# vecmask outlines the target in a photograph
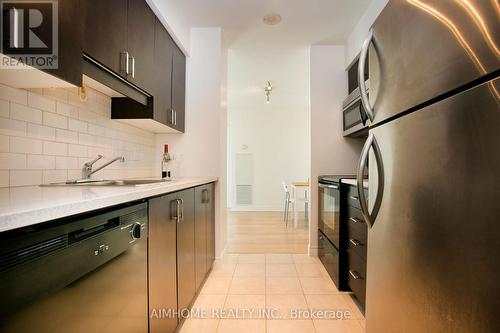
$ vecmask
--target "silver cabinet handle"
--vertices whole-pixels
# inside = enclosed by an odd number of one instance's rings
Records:
[[[349,220],[354,223],[362,223],[362,221],[356,218],[352,217],[350,217]]]
[[[135,57],[132,56],[131,59],[131,77],[134,78],[135,78]]]
[[[120,53],[120,67],[121,72],[125,74],[125,75],[129,75],[130,70],[129,67],[129,53],[126,51]]]
[[[174,125],[177,125],[177,112],[178,111],[174,110]]]
[[[178,199],[178,200],[180,207],[179,222],[185,221],[184,220],[184,204],[183,199]]]
[[[362,244],[357,240],[355,239],[349,239],[349,243],[350,243],[354,246],[356,247]]]
[[[357,174],[357,187],[359,200],[363,216],[369,228],[372,227],[378,214],[381,204],[384,188],[384,168],[380,149],[374,136],[371,132],[363,148],[359,162]],[[368,205],[364,191],[363,184],[364,177],[363,176],[363,170],[368,160],[369,150],[373,147],[378,173],[378,187],[372,214],[369,211]]]
[[[334,189],[338,189],[340,188],[336,185],[324,184],[320,183],[318,184],[319,188],[325,188]]]
[[[374,111],[370,105],[368,95],[366,91],[366,86],[364,76],[365,78],[365,68],[366,60],[368,53],[369,46],[373,39],[373,31],[371,28],[367,37],[364,42],[360,53],[358,65],[358,84],[360,91],[361,101],[364,108],[367,114],[369,119],[373,122],[374,118]]]
[[[361,279],[360,275],[355,271],[353,270],[349,270],[349,274],[356,280]]]
[[[170,208],[171,206],[170,213],[170,219],[179,223],[179,216],[180,208],[180,204],[178,199],[176,199],[171,201],[170,202]],[[172,213],[174,213],[174,209],[172,209],[172,204],[175,203],[175,215]]]
[[[170,109],[171,113],[171,119],[170,123],[173,124],[174,124],[174,109],[172,108]]]
[[[209,203],[208,196],[208,191],[207,189],[203,189],[202,192],[202,203],[204,204]]]
[[[355,196],[350,196],[350,199],[357,201],[359,200],[359,198]]]

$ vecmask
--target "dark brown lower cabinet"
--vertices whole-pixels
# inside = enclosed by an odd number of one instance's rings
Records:
[[[177,228],[177,220],[173,218],[174,214],[173,209],[177,209],[177,203],[175,194],[149,199],[149,228],[148,251],[149,283],[149,308],[150,332],[174,332],[177,326],[177,319],[173,316],[166,318],[162,318],[162,311],[170,309],[177,311],[177,271],[176,267],[177,257],[176,232]]]
[[[155,198],[149,200],[150,235],[148,249],[149,277],[149,304],[150,332],[155,333],[159,332],[164,333],[174,332],[182,320],[176,315],[183,310],[190,308],[195,296],[212,265],[215,254],[213,184],[207,184]]]
[[[215,234],[214,236],[213,196],[214,184],[208,184],[195,188],[195,240],[196,284],[196,290],[199,291],[204,280],[212,265],[215,255],[214,240]]]
[[[175,193],[176,200],[180,200],[180,209],[176,214],[178,218],[177,229],[177,262],[178,308],[181,310],[189,308],[196,292],[195,277],[195,238],[194,229],[195,225],[194,206],[194,188]]]

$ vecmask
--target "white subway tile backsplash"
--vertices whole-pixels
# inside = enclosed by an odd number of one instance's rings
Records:
[[[79,144],[88,145],[88,146],[92,146],[96,145],[96,138],[95,136],[81,133],[79,133]]]
[[[0,153],[0,169],[6,170],[13,169],[25,169],[26,167],[26,155],[24,154],[8,153]]]
[[[42,155],[34,155],[28,154],[27,157],[27,169],[55,169],[56,165],[55,162],[55,158],[54,156]]]
[[[0,170],[0,187],[8,187],[9,185],[10,178],[9,175],[9,171],[4,170]]]
[[[41,184],[42,180],[42,171],[38,170],[10,170],[10,186],[24,186],[37,185]]]
[[[11,103],[10,110],[10,118],[12,119],[21,120],[33,123],[42,124],[42,111],[26,106],[14,103]]]
[[[68,152],[68,144],[62,143],[51,142],[45,141],[43,144],[43,154],[47,155],[66,156],[67,156]]]
[[[27,122],[10,119],[6,119],[2,118],[0,120],[0,134],[2,134],[12,136],[25,136],[26,134],[26,127],[27,127],[26,123]]]
[[[0,136],[0,152],[8,152],[9,150],[9,136],[1,135]]]
[[[55,140],[55,128],[44,126],[42,125],[30,124],[31,123],[27,124],[27,136],[29,137],[36,138],[44,140]]]
[[[81,177],[81,166],[99,154],[105,155],[103,161],[98,162],[97,165],[117,156],[125,156],[126,163],[116,163],[99,172],[99,177],[118,178],[151,177],[155,175],[155,135],[111,119],[111,98],[91,89],[87,101],[80,101],[77,88],[31,89],[27,90],[11,88],[0,84],[0,187],[15,186],[37,185],[41,183],[60,182]]]
[[[69,105],[59,101],[56,104],[56,112],[61,115],[73,118],[78,118],[78,109],[74,106]]]
[[[67,103],[68,101],[68,91],[64,89],[56,88],[43,88],[43,95],[47,97],[52,98],[56,100],[62,101]]]
[[[88,133],[92,135],[101,136],[105,136],[106,134],[106,130],[104,127],[92,124],[89,124],[88,127]]]
[[[76,144],[78,143],[78,133],[76,132],[60,129],[56,129],[56,141],[59,142],[69,143]]]
[[[56,102],[52,99],[43,96],[37,93],[29,92],[28,95],[28,105],[31,107],[39,109],[44,111],[55,112],[56,112]]]
[[[44,170],[43,173],[43,178],[42,180],[43,184],[53,183],[60,182],[64,182],[68,179],[67,176],[67,170]]]
[[[78,166],[78,158],[74,157],[62,157],[57,156],[56,159],[55,163],[56,165],[56,169],[60,170],[63,169],[65,170],[70,169],[76,169]]]
[[[42,154],[42,141],[40,140],[28,138],[20,137],[10,137],[10,152],[24,153],[37,154]]]
[[[79,112],[79,119],[86,122],[91,123],[96,123],[97,116],[95,113],[82,109],[81,109],[77,112]]]
[[[87,133],[88,131],[88,125],[86,122],[70,118],[68,122],[68,127],[70,130],[79,132],[83,133]]]
[[[69,145],[68,146],[68,156],[77,157],[87,157],[88,155],[88,147],[83,145],[79,145],[71,144]]]
[[[28,93],[26,90],[18,89],[7,86],[0,84],[0,99],[7,100],[15,103],[22,104],[27,104],[27,97]]]
[[[0,117],[9,118],[10,113],[9,112],[10,104],[8,101],[4,100],[0,100]],[[1,122],[1,118],[0,120]]]
[[[43,115],[43,124],[52,127],[67,129],[68,127],[68,118],[64,116],[50,112],[44,112]]]

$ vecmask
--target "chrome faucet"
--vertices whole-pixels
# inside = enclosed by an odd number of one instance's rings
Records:
[[[89,180],[91,175],[101,170],[107,166],[117,161],[124,162],[125,162],[125,158],[123,156],[117,157],[102,165],[93,171],[92,165],[103,157],[102,155],[98,155],[97,158],[92,161],[88,162],[83,165],[82,172],[82,179],[87,180],[88,178]]]

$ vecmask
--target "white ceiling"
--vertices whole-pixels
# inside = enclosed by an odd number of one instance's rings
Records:
[[[167,21],[172,21],[172,29],[184,30],[194,27],[222,27],[225,46],[233,48],[291,46],[298,46],[314,44],[341,44],[345,42],[349,33],[354,27],[368,6],[370,0],[152,0]],[[267,26],[262,23],[263,16],[273,12],[282,15],[282,22],[276,26]],[[174,32],[185,36],[186,31]]]

